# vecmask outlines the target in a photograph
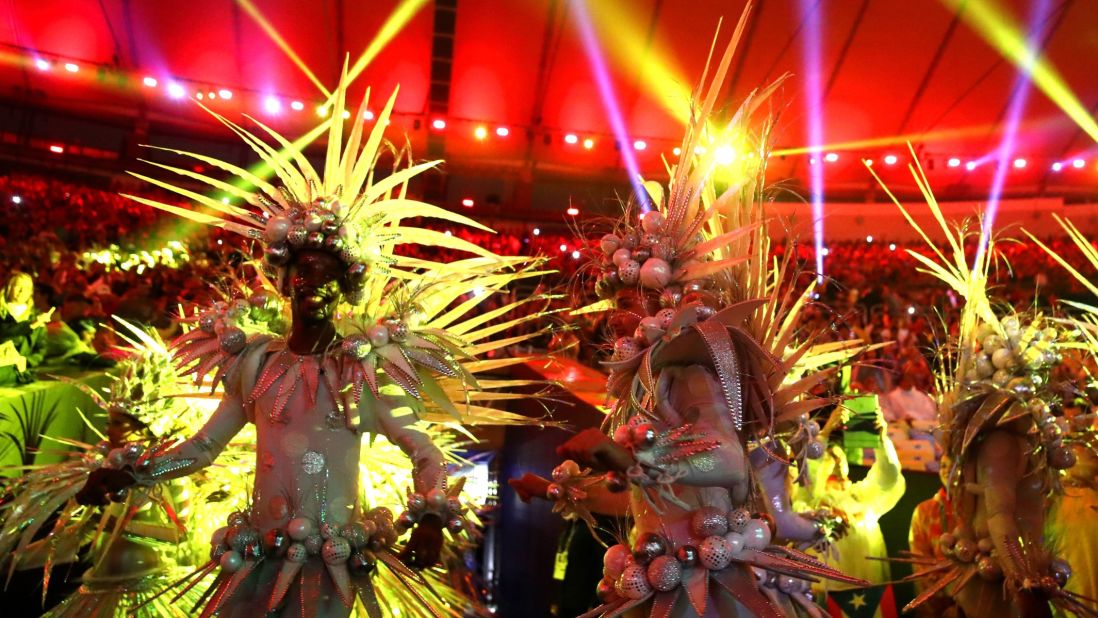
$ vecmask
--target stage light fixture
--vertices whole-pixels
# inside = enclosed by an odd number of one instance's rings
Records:
[[[280,113],[282,108],[282,103],[277,97],[269,96],[264,99],[264,108],[267,113],[274,115]]]
[[[475,201],[471,198],[464,198],[461,202],[462,206],[467,208],[471,208],[475,205]]]
[[[1016,158],[1013,162],[1013,167],[1017,169],[1024,169],[1027,165],[1027,160],[1023,158]]]
[[[839,157],[838,153],[831,152],[824,155],[824,160],[829,163],[834,163],[838,161]]]
[[[703,155],[706,153],[706,149],[702,146],[696,146],[694,150],[694,154],[697,155]]]
[[[577,250],[573,250],[571,255],[574,260],[578,260],[581,256],[581,252]]]
[[[431,125],[433,129],[441,131],[445,129],[447,125],[446,120],[439,118],[437,118],[432,121]]]
[[[215,91],[211,91],[207,93],[207,97],[211,100],[216,100],[218,97],[217,93],[213,92]]]
[[[575,207],[569,207],[566,211],[566,213],[570,216],[577,216],[579,213],[579,209]]]
[[[478,140],[483,140],[487,138],[488,132],[487,128],[483,126],[477,126],[474,131],[474,137]]]
[[[300,101],[294,101],[291,102],[290,106],[292,110],[297,111],[302,111],[304,108],[304,104]]]
[[[171,98],[180,99],[185,97],[185,91],[183,87],[177,83],[173,82],[168,84],[167,91]]]
[[[509,136],[510,132],[508,127],[501,126],[496,128],[495,132],[498,137],[504,138]]]
[[[364,120],[369,121],[370,121],[374,120],[375,116],[374,112],[370,111],[372,110],[366,109],[363,113]]]
[[[222,88],[218,90],[218,95],[223,99],[227,100],[231,100],[234,94],[230,90]]]
[[[22,199],[21,197],[17,195],[12,195],[11,200],[14,204],[18,204],[17,205],[22,203]]]
[[[316,112],[318,116],[322,118],[326,117],[330,113],[327,105],[321,105],[316,108]]]
[[[1059,162],[1054,162],[1051,166],[1051,170],[1054,172],[1060,172],[1063,168],[1063,163]]]
[[[714,154],[716,162],[720,165],[729,165],[735,161],[736,157],[736,150],[730,145],[726,144],[717,147]]]
[[[567,244],[562,243],[559,247],[559,248],[562,253],[567,251],[568,247],[567,248]]]
[[[206,97],[205,96],[203,92],[199,91],[200,92],[196,92],[195,96],[197,100],[202,100]]]
[[[157,87],[158,83],[157,78],[150,76],[145,76],[143,79],[143,84],[147,87],[153,88]]]
[[[647,143],[643,140],[634,140],[633,146],[635,150],[640,151],[644,151],[647,147]]]
[[[898,161],[898,156],[891,154],[884,156],[883,160],[886,165],[895,165]]]
[[[348,110],[343,110],[342,114],[341,114],[343,119],[349,119],[351,116],[351,112]]]
[[[568,144],[576,144],[579,140],[577,135],[571,133],[564,135],[564,141]]]
[[[56,154],[60,154],[64,153],[64,146],[55,144],[48,147],[50,151]]]
[[[674,147],[672,152],[674,156],[680,156],[682,151],[680,147]]]
[[[1085,162],[1082,158],[1077,158],[1072,161],[1072,166],[1076,169],[1081,169],[1085,166]]]
[[[890,243],[889,246],[889,250],[891,251],[895,251],[896,249],[896,244],[894,243]]]
[[[870,158],[868,159],[864,159],[864,164],[868,167],[872,167],[874,164],[874,160]]]
[[[65,70],[71,73],[75,73],[79,71],[79,67],[77,64],[70,62],[64,64]]]
[[[870,244],[872,243],[874,239],[872,235],[867,235],[866,237],[866,241],[869,245]]]
[[[948,167],[953,168],[959,167],[961,164],[961,160],[956,157],[952,157],[948,159],[947,164]]]
[[[594,140],[590,138],[588,138],[583,141],[583,147],[588,150],[589,150],[593,149],[594,145]]]
[[[535,227],[532,231],[533,235],[538,236],[539,236],[541,232],[540,228]]]
[[[967,171],[971,171],[975,170],[977,166],[976,162],[971,161],[965,164],[965,168]]]
[[[810,165],[814,165],[818,162],[817,161],[815,157],[810,157],[809,159],[809,163]]]
[[[35,65],[38,70],[43,71],[49,71],[52,67],[51,63],[44,59],[40,58],[35,60]]]

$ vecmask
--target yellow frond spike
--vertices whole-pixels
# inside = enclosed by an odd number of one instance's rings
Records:
[[[138,158],[139,161],[203,183],[254,206],[258,206],[259,202],[254,193],[241,189],[234,185],[209,176],[186,169],[160,163],[148,159]],[[250,215],[250,211],[229,205],[227,208],[241,217]]]
[[[246,211],[226,205],[218,200],[209,197],[136,172],[127,172],[132,176],[156,186],[177,194],[214,210],[247,222],[254,224],[254,216]]]
[[[373,166],[378,156],[378,149],[383,141],[384,130],[393,110],[399,91],[399,86],[393,90],[385,106],[375,119],[375,124],[367,141],[361,152],[357,156],[348,184],[344,186],[345,201],[354,200],[359,194],[368,177],[372,176]]]
[[[280,134],[249,114],[243,115],[261,128],[279,144],[283,153],[287,153],[295,162],[305,181],[306,185],[304,193],[308,193],[310,185],[320,188],[322,183],[313,166],[302,153],[300,148],[288,141]],[[310,201],[318,196],[302,194],[305,201]],[[325,120],[320,124],[325,125],[331,122],[330,118]]]
[[[150,145],[144,145],[148,148],[168,152],[196,160],[222,170],[237,177],[261,191],[271,202],[280,203],[282,199],[280,192],[270,183],[245,169],[212,157],[180,150]],[[269,214],[270,210],[261,204],[256,204]]]
[[[324,194],[329,195],[334,193],[336,189],[335,183],[341,183],[343,179],[339,173],[341,161],[341,149],[343,142],[343,129],[344,121],[343,114],[346,104],[347,76],[349,57],[345,55],[341,76],[340,84],[334,93],[333,109],[331,115],[332,122],[328,139],[324,170],[324,180],[327,184],[324,188]]]
[[[340,185],[348,185],[351,181],[355,162],[361,143],[361,139],[365,122],[365,113],[367,112],[371,93],[371,88],[367,86],[361,103],[351,119],[351,131],[343,153],[340,165],[341,171]]]

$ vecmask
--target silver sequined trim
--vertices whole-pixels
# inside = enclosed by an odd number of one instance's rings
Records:
[[[302,457],[302,463],[305,473],[311,475],[319,473],[324,469],[325,463],[325,458],[321,453],[313,451],[307,451]]]

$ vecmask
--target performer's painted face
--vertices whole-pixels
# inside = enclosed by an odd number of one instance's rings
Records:
[[[338,258],[326,252],[318,251],[300,251],[295,257],[288,274],[293,302],[293,311],[295,318],[311,322],[322,322],[330,320],[341,297],[340,280],[343,273],[342,265]]]

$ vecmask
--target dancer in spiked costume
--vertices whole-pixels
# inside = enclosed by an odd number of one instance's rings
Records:
[[[188,528],[196,486],[220,484],[214,474],[157,486],[120,489],[109,496],[114,503],[104,510],[81,506],[78,501],[84,480],[98,469],[131,463],[202,421],[205,415],[199,399],[181,396],[193,390],[172,368],[170,352],[158,336],[121,321],[120,335],[131,344],[109,385],[101,390],[77,383],[107,415],[107,436],[96,446],[63,439],[58,446],[74,449],[63,463],[28,467],[6,487],[9,497],[0,509],[0,562],[11,570],[44,568],[43,595],[45,599],[55,567],[82,560],[93,565],[83,576],[80,588],[47,614],[54,617],[95,615],[186,616],[166,602],[151,601],[156,592],[192,563],[197,552]],[[231,500],[207,505],[223,517],[233,508]],[[228,453],[225,460],[240,460],[240,451]]]
[[[845,357],[858,345],[813,346],[814,333],[798,332],[796,319],[812,288],[799,291],[785,263],[772,270],[768,261],[769,239],[761,217],[767,136],[748,138],[747,123],[777,84],[751,95],[725,126],[710,117],[747,16],[746,11],[704,91],[681,146],[682,161],[672,169],[668,190],[653,182],[644,183],[653,207],[642,214],[631,212],[600,243],[596,253],[598,303],[586,311],[610,311],[609,323],[615,337],[607,391],[617,400],[604,430],[586,429],[559,449],[568,460],[554,471],[552,481],[541,479],[544,494],[569,516],[584,517],[607,503],[607,492],[628,492],[628,513],[634,524],[630,539],[608,548],[599,595],[604,602],[587,616],[763,616],[824,615],[809,594],[809,582],[822,577],[860,584],[798,550],[775,543],[779,537],[809,544],[820,540],[820,523],[790,512],[786,481],[789,460],[823,453],[815,435],[821,430],[806,414],[828,402],[807,394],[831,373],[818,368]],[[732,143],[748,169],[730,172],[717,158]],[[515,483],[520,491],[536,495],[539,480],[531,475]]]
[[[406,197],[408,181],[439,163],[412,164],[404,151],[397,152],[381,137],[396,96],[391,97],[368,136],[361,121],[353,122],[346,139],[343,115],[347,86],[345,79],[333,95],[324,168],[322,175],[283,137],[252,119],[277,144],[277,148],[221,116],[211,113],[252,147],[278,178],[278,187],[248,171],[203,155],[174,151],[231,174],[254,191],[179,167],[155,165],[229,194],[243,204],[231,205],[156,179],[139,177],[195,201],[204,211],[187,209],[135,196],[134,200],[244,236],[265,246],[264,264],[275,294],[285,297],[290,318],[256,324],[244,318],[269,298],[238,299],[219,304],[195,317],[192,329],[172,344],[181,371],[200,379],[210,373],[225,390],[219,407],[206,424],[187,440],[90,479],[87,493],[104,493],[123,485],[149,486],[194,473],[211,464],[244,426],[255,424],[255,477],[249,505],[213,535],[210,559],[178,585],[183,592],[206,583],[206,575],[215,575],[194,611],[202,616],[347,616],[356,604],[371,618],[394,612],[440,616],[461,610],[443,605],[412,567],[428,567],[437,562],[445,531],[459,537],[469,524],[459,485],[448,483],[443,452],[423,428],[422,421],[446,424],[522,421],[486,404],[519,396],[506,391],[526,382],[496,380],[478,383],[476,375],[526,359],[487,360],[480,356],[537,334],[500,338],[508,329],[539,317],[537,310],[521,318],[506,319],[511,308],[540,299],[528,298],[480,314],[474,310],[484,299],[519,279],[540,275],[529,259],[502,257],[443,233],[408,225],[408,219],[435,218],[486,230],[470,219]],[[371,508],[360,482],[363,434],[380,435],[400,448],[413,463],[413,486],[408,489],[407,510],[395,519],[388,507]],[[446,264],[400,256],[394,249],[409,242],[470,252],[470,258]],[[375,176],[376,161],[386,152],[394,152],[394,172],[383,178]],[[394,543],[408,528],[412,530],[401,558]],[[366,101],[352,118],[362,118]]]
[[[916,565],[914,577],[933,576],[934,583],[908,605],[911,610],[942,591],[952,597],[968,616],[1050,616],[1050,605],[1081,616],[1098,616],[1093,601],[1064,590],[1072,569],[1045,546],[1043,537],[1046,518],[1053,494],[1059,491],[1062,471],[1076,464],[1071,445],[1080,438],[1062,415],[1062,384],[1057,383],[1055,370],[1067,350],[1092,347],[1093,341],[1081,341],[1063,321],[1036,311],[1021,312],[993,301],[988,294],[988,274],[995,257],[995,239],[988,233],[985,247],[970,264],[965,251],[968,228],[948,225],[921,169],[916,164],[910,169],[947,244],[941,250],[899,201],[888,192],[905,217],[927,243],[928,253],[908,251],[920,264],[920,271],[936,276],[965,299],[955,345],[943,352],[938,380],[942,444],[947,456],[946,489],[959,525],[938,539],[945,560],[911,555],[899,559]]]

